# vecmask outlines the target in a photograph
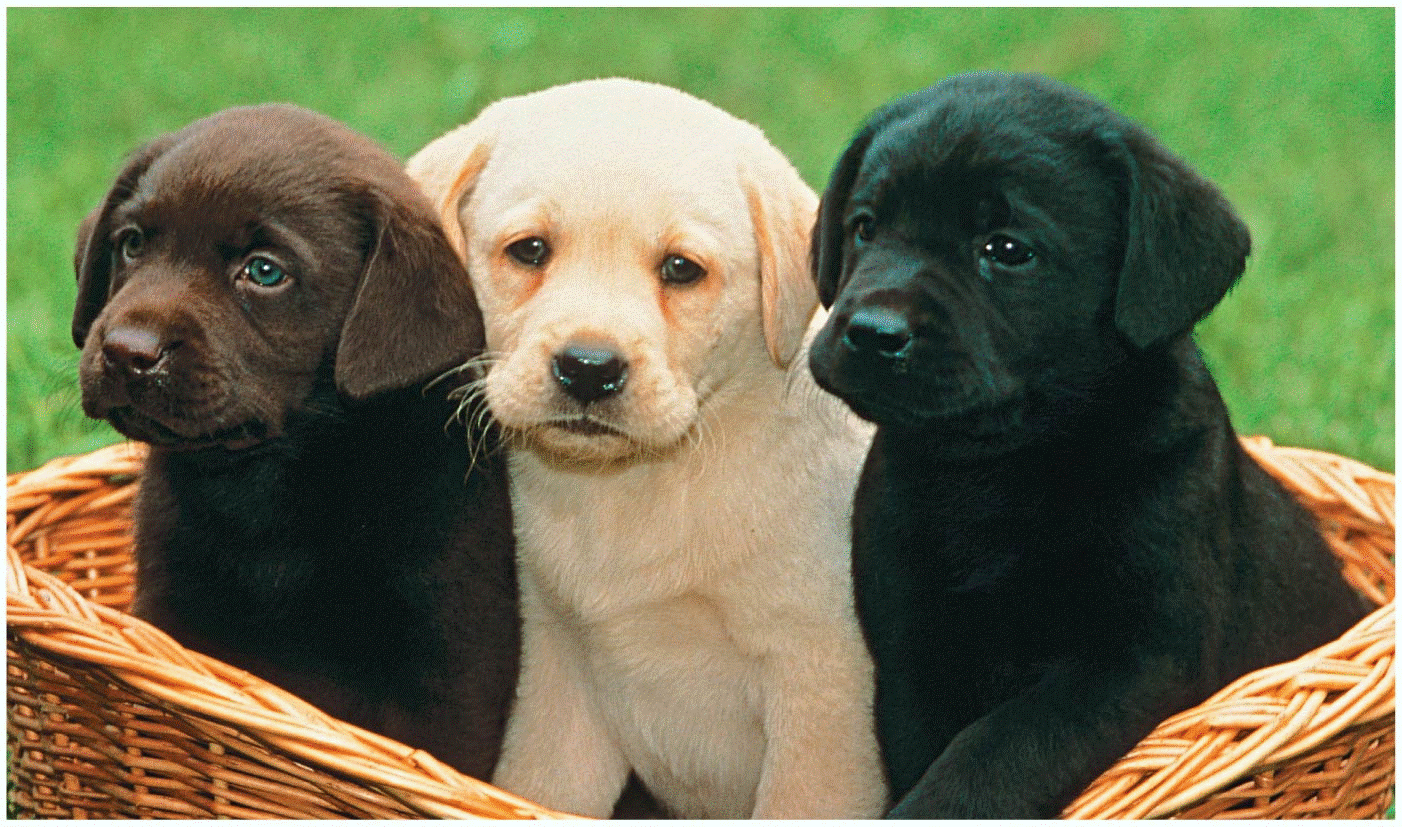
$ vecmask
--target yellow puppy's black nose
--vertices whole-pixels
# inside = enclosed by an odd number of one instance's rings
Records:
[[[627,364],[619,354],[610,349],[599,347],[570,346],[553,356],[552,374],[566,394],[585,405],[622,392],[627,377]]]

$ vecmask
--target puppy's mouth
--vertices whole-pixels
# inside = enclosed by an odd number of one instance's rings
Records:
[[[814,360],[813,373],[818,386],[841,399],[861,417],[876,424],[906,427],[939,427],[947,430],[965,426],[978,430],[990,421],[1014,425],[1023,404],[1025,390],[1020,382],[1010,380],[994,383],[985,376],[960,374],[940,377],[916,376],[907,364],[880,370],[843,363],[836,371],[827,363]]]
[[[1002,433],[1020,426],[1022,415],[1022,398],[1020,394],[998,400],[969,401],[939,405],[925,404],[913,405],[901,400],[889,400],[878,394],[849,395],[845,400],[859,416],[880,425],[892,425],[905,428],[936,429],[947,432],[980,433]]]
[[[513,433],[523,447],[527,447],[543,459],[571,466],[612,466],[618,463],[631,463],[643,457],[660,456],[675,446],[654,445],[621,427],[599,418],[587,415],[560,416],[523,428],[507,428],[508,434]]]
[[[268,429],[265,423],[250,421],[231,427],[217,429],[192,435],[175,430],[154,418],[131,407],[118,407],[107,412],[106,417],[115,429],[127,437],[169,450],[191,451],[214,447],[219,447],[232,451],[243,450],[261,443],[268,438]]]
[[[607,436],[617,437],[626,439],[628,434],[604,421],[585,415],[576,417],[555,419],[545,423],[546,427],[554,428],[567,433],[590,437]]]

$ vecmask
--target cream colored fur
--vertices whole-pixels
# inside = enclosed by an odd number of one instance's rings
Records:
[[[408,167],[439,207],[469,270],[486,319],[490,363],[479,391],[509,434],[523,606],[523,667],[516,701],[495,783],[553,808],[591,816],[608,816],[631,768],[677,816],[869,818],[880,814],[886,797],[871,720],[872,670],[852,608],[849,554],[850,502],[871,432],[810,380],[803,346],[822,321],[805,259],[817,198],[759,130],[691,96],[667,87],[616,79],[577,83],[499,102],[419,152]],[[578,342],[609,345],[626,355],[630,369],[623,393],[584,408],[560,392],[549,364],[561,347]],[[694,285],[665,284],[659,274],[665,258],[683,255],[707,271]],[[550,243],[551,256],[540,268],[523,265],[504,252],[511,243],[535,236]],[[551,424],[583,417],[608,433],[583,435]]]

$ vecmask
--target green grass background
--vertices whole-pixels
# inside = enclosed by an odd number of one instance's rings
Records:
[[[1198,330],[1240,431],[1353,456],[1391,471],[1394,461],[1394,12],[1390,9],[710,9],[12,9],[8,13],[7,463],[14,472],[58,455],[89,450],[119,438],[105,425],[85,421],[78,404],[75,350],[67,332],[75,290],[70,258],[76,224],[104,193],[126,153],[153,136],[230,104],[290,100],[341,119],[404,157],[497,98],[587,77],[622,75],[677,85],[761,126],[818,190],[847,139],[870,110],[893,97],[962,71],[985,68],[1040,71],[1081,86],[1137,118],[1224,188],[1252,227],[1256,249],[1241,284]]]

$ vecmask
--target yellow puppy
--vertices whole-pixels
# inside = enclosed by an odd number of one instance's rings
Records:
[[[817,198],[759,130],[677,89],[614,78],[576,83],[494,103],[472,122],[434,141],[409,162],[467,264],[486,319],[489,362],[478,389],[508,434],[523,605],[523,667],[496,784],[548,806],[590,816],[608,816],[631,768],[672,812],[682,817],[874,817],[886,800],[871,718],[872,668],[854,616],[849,571],[850,502],[871,432],[814,386],[800,350],[822,321],[806,261]]]

